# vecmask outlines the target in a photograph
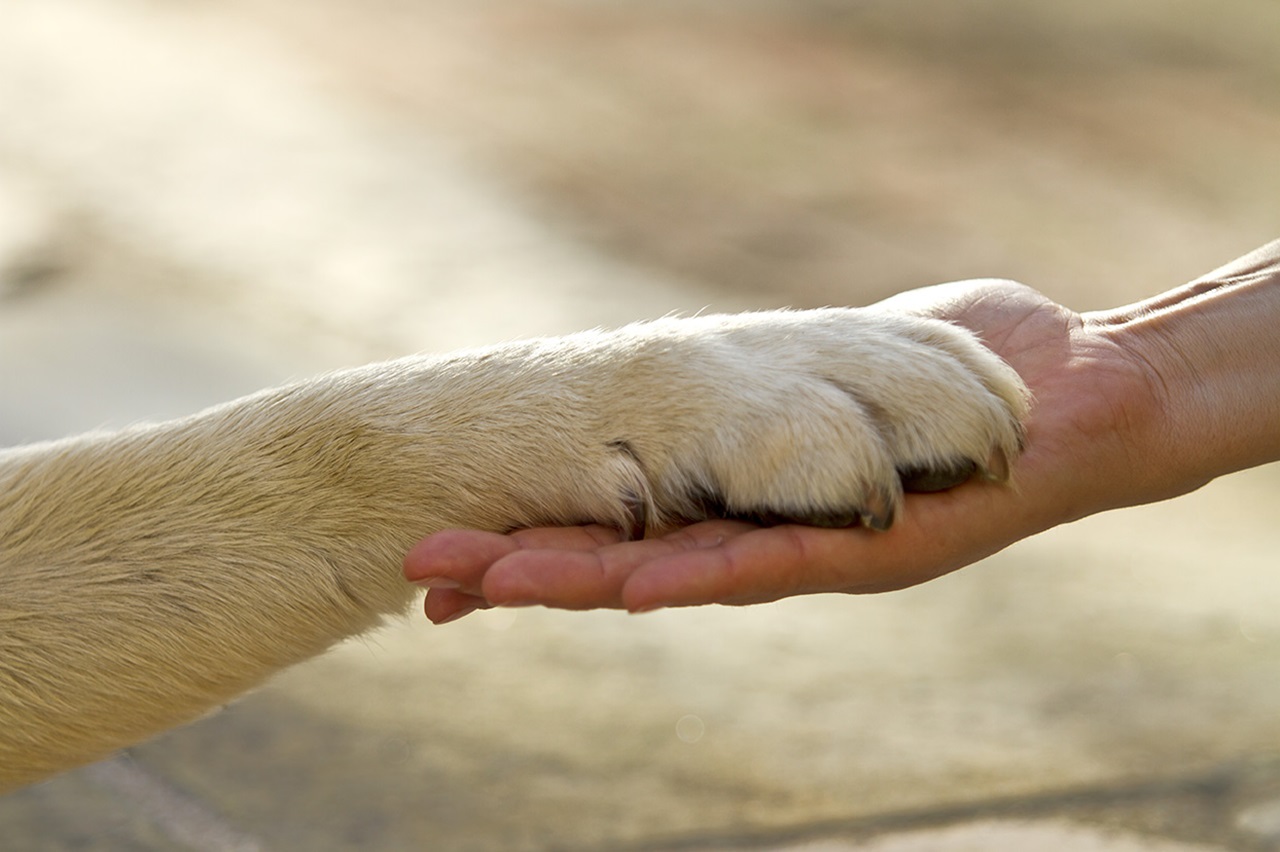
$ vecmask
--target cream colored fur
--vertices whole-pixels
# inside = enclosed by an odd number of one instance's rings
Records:
[[[669,319],[622,329],[372,365],[257,394],[181,420],[0,451],[0,791],[91,760],[207,712],[285,667],[404,610],[415,594],[399,572],[403,554],[420,537],[449,526],[504,530],[525,525],[596,521],[628,528],[641,516],[652,526],[698,514],[705,496],[733,511],[820,518],[850,514],[886,524],[901,496],[895,467],[946,467],[963,458],[991,464],[993,477],[1018,450],[1027,394],[1015,373],[966,333],[944,323],[864,309]]]

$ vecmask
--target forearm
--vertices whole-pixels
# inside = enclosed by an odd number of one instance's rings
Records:
[[[319,652],[336,640],[370,626],[412,598],[396,570],[400,551],[418,530],[387,531],[398,519],[378,505],[357,506],[362,494],[377,495],[376,482],[362,482],[358,427],[343,425],[322,403],[322,386],[281,397],[259,396],[185,421],[0,452],[0,791],[95,757],[202,714],[255,685],[276,670]]]
[[[1278,240],[1189,284],[1151,300],[1097,316],[1106,334],[1147,365],[1162,407],[1153,425],[1160,435],[1147,437],[1166,451],[1156,459],[1168,467],[1169,486],[1175,493],[1190,490],[1217,476],[1280,459],[1280,244]]]

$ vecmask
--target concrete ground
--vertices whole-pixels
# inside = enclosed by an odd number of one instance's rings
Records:
[[[1278,68],[1267,43],[1269,3],[1227,2],[1206,22],[1178,4],[1074,5],[1066,12],[997,1],[961,20],[944,4],[860,4],[856,13],[825,3],[374,2],[229,0],[176,6],[133,0],[20,0],[0,10],[0,444],[179,414],[292,376],[411,349],[437,349],[699,309],[865,301],[899,288],[978,273],[1020,276],[1075,307],[1111,305],[1175,284],[1271,238],[1280,207]],[[1100,516],[1049,532],[926,587],[870,598],[816,597],[757,607],[626,615],[525,610],[481,613],[440,629],[417,618],[339,648],[213,716],[100,764],[0,798],[2,849],[613,850],[1058,850],[1100,852],[1280,849],[1280,533],[1274,521],[1280,469],[1274,465],[1222,479],[1179,501]]]

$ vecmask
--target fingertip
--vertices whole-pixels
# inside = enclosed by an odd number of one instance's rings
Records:
[[[490,608],[490,604],[482,598],[450,590],[433,590],[428,592],[423,605],[425,614],[429,621],[438,626],[454,622],[480,609]]]
[[[413,583],[442,586],[453,584],[454,588],[467,584],[475,579],[474,575],[505,555],[518,549],[519,545],[508,537],[497,533],[474,530],[451,529],[437,532],[419,541],[405,555],[402,568],[405,579]]]
[[[410,582],[417,582],[436,573],[435,566],[442,561],[442,555],[451,549],[450,538],[459,531],[447,530],[424,537],[412,546],[405,555],[402,563],[403,575]]]
[[[481,608],[479,605],[469,605],[460,608],[432,622],[435,626],[442,626],[457,621]]]

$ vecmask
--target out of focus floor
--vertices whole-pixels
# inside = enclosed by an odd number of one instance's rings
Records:
[[[0,10],[0,445],[180,413],[293,376],[409,349],[437,349],[699,309],[861,302],[931,281],[986,273],[1022,278],[1077,308],[1113,305],[1180,282],[1272,238],[1280,213],[1280,60],[1270,48],[1279,13],[1267,2],[1199,3],[1041,6],[991,1],[963,17],[949,4],[782,2],[377,2],[228,0],[176,5],[130,0],[17,0]],[[1280,470],[1273,466],[1223,479],[1180,501],[1102,516],[1051,532],[925,587],[879,597],[797,599],[769,606],[646,614],[490,612],[438,629],[418,619],[342,647],[209,718],[94,767],[0,798],[3,849],[660,850],[1280,850],[1280,529],[1275,522]]]

